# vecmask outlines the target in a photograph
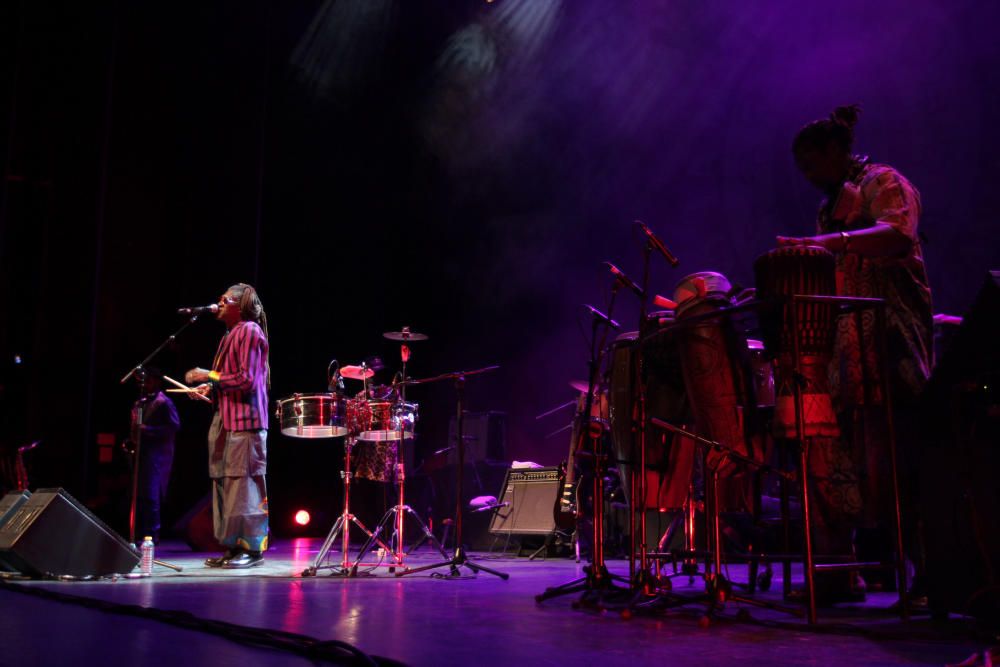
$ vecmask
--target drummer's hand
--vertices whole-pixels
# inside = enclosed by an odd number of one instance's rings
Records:
[[[212,383],[204,383],[192,388],[194,392],[187,394],[191,400],[197,400],[195,394],[203,396],[207,396],[211,393],[212,387]]]
[[[795,237],[777,236],[776,239],[778,247],[800,246],[817,245],[822,245],[813,237]]]
[[[189,370],[185,375],[185,382],[190,385],[206,382],[209,380],[209,371],[208,371],[199,367]]]

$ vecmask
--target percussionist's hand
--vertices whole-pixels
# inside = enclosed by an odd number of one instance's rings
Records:
[[[185,375],[185,382],[190,385],[198,383],[203,383],[209,381],[209,371],[200,367],[189,370]]]
[[[211,393],[212,389],[212,383],[204,383],[194,387],[193,386],[194,393],[189,394],[189,398],[195,400],[195,392],[196,393],[202,396],[207,396]]]
[[[777,236],[776,239],[778,247],[802,246],[815,245],[822,245],[813,237],[795,237]]]

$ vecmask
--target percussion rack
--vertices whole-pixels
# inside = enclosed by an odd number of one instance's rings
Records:
[[[791,562],[802,560],[806,586],[806,612],[809,625],[818,623],[814,576],[818,572],[827,572],[888,569],[887,563],[846,561],[817,563],[813,549],[811,530],[812,524],[808,472],[810,436],[801,437],[805,430],[797,308],[789,308],[789,327],[796,333],[792,338],[792,355],[794,408],[797,438],[784,438],[787,444],[797,443],[799,447],[798,478],[803,517],[804,553],[790,553],[789,534],[790,513],[787,484],[795,478],[790,473],[782,473],[767,465],[737,454],[725,445],[689,432],[655,418],[649,420],[653,425],[691,437],[703,447],[723,448],[729,457],[764,471],[779,472],[782,498],[781,507],[785,538],[785,554],[729,554],[729,558],[754,561],[781,561],[784,565],[785,596],[791,591]],[[909,619],[902,528],[902,513],[899,489],[896,436],[893,420],[886,351],[885,300],[880,298],[796,294],[770,300],[752,299],[744,303],[695,316],[640,337],[640,344],[668,332],[675,333],[678,329],[783,302],[829,304],[839,307],[840,313],[860,315],[863,310],[875,310],[875,343],[880,354],[880,382],[886,419],[894,504],[895,544],[895,563],[891,565],[896,572],[900,614],[904,620]],[[699,558],[705,555],[707,566],[716,570],[711,577],[706,571],[706,585],[710,587],[709,595],[683,600],[679,604],[708,600],[708,614],[715,610],[729,592],[726,583],[717,581],[721,564],[721,547],[719,543],[718,508],[713,500],[714,520],[709,542],[713,546],[707,553],[688,548],[669,554]],[[740,597],[743,602],[769,607],[788,612],[789,608]],[[636,605],[639,610],[659,607],[654,600]],[[671,600],[664,606],[677,606],[678,597],[670,594]],[[859,337],[859,346],[864,349],[865,342],[863,335]],[[717,492],[714,473],[712,495]],[[653,552],[652,557],[664,555]],[[753,591],[753,582],[748,587]]]

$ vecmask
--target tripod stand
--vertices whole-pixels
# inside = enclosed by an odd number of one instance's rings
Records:
[[[451,559],[417,568],[396,572],[397,577],[447,566],[450,578],[460,576],[459,567],[465,566],[477,574],[482,571],[505,580],[509,579],[509,574],[483,566],[469,559],[463,544],[463,506],[462,483],[464,472],[464,461],[465,445],[463,433],[463,395],[466,377],[496,370],[500,366],[491,366],[473,371],[462,371],[444,374],[433,378],[412,381],[404,380],[402,384],[423,384],[445,379],[453,379],[455,383],[457,411],[456,421],[457,441],[456,509],[455,514],[455,552]]]
[[[397,504],[387,510],[361,549],[352,570],[352,574],[356,574],[358,566],[389,524],[394,525],[395,551],[390,550],[393,563],[389,566],[391,573],[397,566],[405,569],[404,532],[404,519],[408,515],[414,519],[422,531],[422,540],[430,540],[445,559],[449,557],[441,544],[416,512],[404,502],[405,476],[405,456],[397,449],[396,477],[397,481]],[[396,436],[399,448],[404,448],[407,419],[405,399],[395,405],[397,426]],[[390,537],[390,545],[394,542]]]
[[[374,534],[366,528],[360,520],[350,512],[350,487],[352,478],[351,463],[351,451],[352,443],[349,438],[345,438],[344,447],[344,470],[340,473],[343,480],[344,490],[343,510],[331,529],[325,540],[312,565],[301,573],[302,577],[315,576],[323,564],[338,536],[342,537],[342,556],[339,570],[333,573],[342,576],[353,576],[357,574],[357,562],[352,564],[349,559],[350,537],[350,528],[351,524],[355,525],[367,535],[369,541],[374,541],[389,554],[392,550]],[[328,566],[335,570],[335,566]]]

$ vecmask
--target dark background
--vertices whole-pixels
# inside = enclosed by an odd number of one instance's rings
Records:
[[[937,312],[963,313],[987,269],[1000,267],[994,187],[1000,177],[1000,48],[997,4],[969,0],[798,2],[535,0],[390,0],[63,3],[21,0],[0,8],[0,153],[5,175],[0,192],[0,354],[5,448],[39,437],[44,445],[30,456],[32,486],[63,485],[120,523],[121,465],[98,465],[97,433],[125,434],[134,388],[117,384],[122,375],[182,322],[176,307],[210,303],[234,281],[256,284],[270,319],[274,399],[323,389],[329,359],[350,363],[378,353],[393,367],[399,351],[379,334],[408,325],[432,339],[414,348],[414,377],[499,363],[499,372],[469,381],[468,408],[508,412],[507,456],[553,464],[565,456],[569,438],[544,436],[569,422],[568,410],[537,422],[533,416],[574,397],[566,380],[585,376],[584,302],[605,306],[610,280],[601,260],[613,260],[638,280],[642,253],[631,220],[646,220],[682,260],[675,271],[654,256],[651,285],[666,295],[686,273],[715,269],[749,285],[753,258],[772,247],[776,233],[809,234],[819,197],[795,172],[789,149],[795,130],[841,103],[862,102],[857,149],[898,168],[922,190],[925,249]],[[271,429],[272,507],[306,492],[335,496],[338,455],[330,444],[293,442]],[[178,401],[182,418],[169,513],[177,514],[206,491],[204,436],[210,415],[202,405]],[[223,327],[206,320],[187,332],[156,361],[171,375],[209,362]],[[444,446],[454,393],[447,384],[412,392],[421,405],[421,450]],[[633,329],[638,301],[624,292],[614,314]]]

